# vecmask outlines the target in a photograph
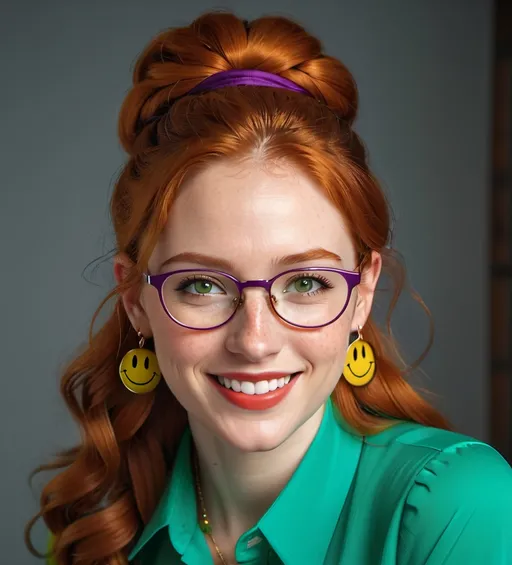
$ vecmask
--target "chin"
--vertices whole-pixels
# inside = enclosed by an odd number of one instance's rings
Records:
[[[277,418],[262,418],[258,420],[257,417],[252,421],[245,419],[233,418],[231,422],[225,422],[226,425],[219,429],[216,435],[220,436],[227,443],[239,451],[247,453],[262,452],[268,452],[277,448],[287,440],[295,431],[299,426],[299,422],[294,423],[288,420],[284,420],[278,416]]]

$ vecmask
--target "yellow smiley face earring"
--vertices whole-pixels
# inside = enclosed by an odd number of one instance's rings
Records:
[[[374,377],[376,370],[375,356],[371,345],[362,338],[361,325],[358,328],[358,337],[352,342],[347,351],[343,375],[347,382],[354,386],[363,386],[368,384]]]
[[[129,391],[136,394],[144,394],[153,391],[159,383],[161,378],[161,374],[156,356],[154,352],[148,349],[144,348],[145,339],[141,333],[137,332],[139,339],[139,348],[133,349],[127,352],[122,359],[119,368],[119,374],[122,382]]]

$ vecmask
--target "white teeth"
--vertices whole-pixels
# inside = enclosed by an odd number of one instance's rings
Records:
[[[245,381],[240,382],[235,379],[231,380],[225,377],[219,376],[216,377],[219,383],[229,389],[231,389],[236,392],[239,392],[250,395],[256,395],[268,393],[284,386],[289,383],[291,379],[291,375],[277,379],[257,381],[256,383]]]
[[[255,393],[255,387],[254,383],[250,382],[243,381],[241,384],[241,392],[245,394],[252,395],[256,394]]]
[[[268,381],[260,381],[256,383],[255,384],[255,393],[258,394],[264,394],[268,392],[269,392],[269,385]]]

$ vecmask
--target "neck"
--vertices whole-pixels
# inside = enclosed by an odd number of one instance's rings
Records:
[[[194,418],[190,417],[190,426],[197,452],[199,464],[199,476],[206,512],[216,538],[221,536],[235,543],[242,533],[253,527],[269,508],[290,479],[314,439],[323,417],[324,407],[322,407],[279,446],[270,451],[262,452],[243,452],[220,438],[212,434],[210,430]]]

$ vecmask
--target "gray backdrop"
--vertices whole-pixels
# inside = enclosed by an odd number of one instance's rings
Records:
[[[91,314],[112,283],[109,261],[86,273],[87,282],[81,273],[89,262],[111,249],[112,240],[107,208],[113,180],[124,158],[116,138],[117,111],[130,83],[132,62],[149,39],[164,27],[184,24],[209,8],[232,8],[248,19],[270,12],[293,16],[322,38],[328,52],[341,58],[354,73],[361,92],[361,113],[357,126],[369,147],[372,165],[385,186],[396,215],[396,244],[406,259],[411,282],[429,305],[437,326],[435,346],[424,366],[423,384],[437,395],[437,403],[461,431],[487,440],[489,427],[488,298],[488,223],[492,45],[492,1],[480,0],[314,0],[239,0],[216,5],[210,1],[116,0],[80,2],[65,0],[3,2],[0,15],[1,47],[1,202],[2,296],[1,353],[4,383],[0,400],[2,472],[0,542],[3,564],[35,563],[21,542],[24,523],[37,508],[36,497],[27,487],[27,473],[54,451],[72,444],[79,436],[58,394],[59,371],[85,339]],[[397,310],[395,329],[410,359],[420,352],[427,336],[427,323],[419,308],[406,298]],[[40,525],[34,538],[42,545],[45,533]]]

